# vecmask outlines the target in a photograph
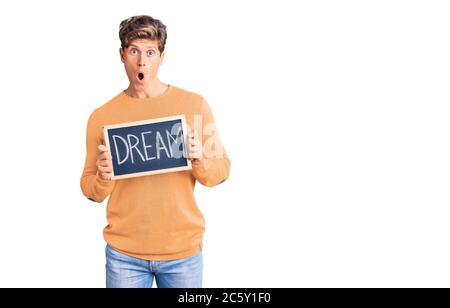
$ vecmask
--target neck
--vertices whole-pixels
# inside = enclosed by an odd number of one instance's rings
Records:
[[[149,83],[145,85],[137,85],[130,83],[129,87],[125,90],[125,93],[132,97],[141,99],[145,98],[149,98],[161,95],[162,94],[167,90],[168,86],[160,81],[158,80],[154,80],[156,81],[149,81]]]

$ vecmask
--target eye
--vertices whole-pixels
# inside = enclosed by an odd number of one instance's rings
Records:
[[[134,48],[133,47],[130,51],[130,54],[133,55],[137,55],[138,54],[138,50]]]
[[[150,49],[147,53],[148,56],[152,56],[155,55],[155,51],[151,50]]]

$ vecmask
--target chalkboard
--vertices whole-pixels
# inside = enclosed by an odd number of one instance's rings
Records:
[[[191,169],[191,163],[187,156],[187,148],[186,144],[187,128],[184,114],[175,116],[132,122],[123,123],[104,126],[104,135],[106,146],[110,152],[112,157],[113,171],[111,179],[115,180],[119,179],[185,170]]]

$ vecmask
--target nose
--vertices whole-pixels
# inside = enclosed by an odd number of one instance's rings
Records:
[[[146,61],[145,57],[141,56],[139,56],[138,62],[138,66],[141,67],[147,66],[146,65],[145,61]]]

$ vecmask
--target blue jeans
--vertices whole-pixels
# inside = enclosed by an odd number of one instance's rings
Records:
[[[153,283],[153,278],[155,278],[158,288],[202,288],[203,261],[202,251],[200,251],[192,257],[166,261],[152,261],[135,258],[121,253],[112,248],[111,246],[107,245],[105,250],[106,256],[106,288],[151,288]]]

